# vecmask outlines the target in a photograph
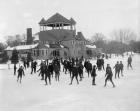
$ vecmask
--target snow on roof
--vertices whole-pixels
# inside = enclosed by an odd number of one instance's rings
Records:
[[[59,46],[62,48],[64,48],[64,46],[62,45]]]
[[[50,47],[50,45],[49,44],[45,44],[45,47],[46,45],[49,49]]]
[[[87,48],[96,48],[96,46],[94,45],[86,45]]]
[[[24,50],[31,49],[35,48],[38,44],[37,42],[37,44],[27,45],[21,45],[13,47],[9,47],[9,46],[4,50],[15,50],[13,49],[20,50]]]

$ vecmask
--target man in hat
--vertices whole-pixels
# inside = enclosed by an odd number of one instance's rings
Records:
[[[107,64],[105,77],[106,77],[105,81],[105,85],[104,86],[105,88],[108,80],[112,83],[113,87],[115,87],[115,85],[112,79],[113,74],[111,68],[109,64]]]
[[[23,68],[23,66],[20,66],[20,68],[18,70],[17,83],[20,78],[20,84],[21,82],[22,76],[24,75],[25,76]]]

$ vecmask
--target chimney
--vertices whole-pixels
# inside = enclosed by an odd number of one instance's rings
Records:
[[[32,32],[32,28],[27,28],[27,45],[29,45],[33,43]]]

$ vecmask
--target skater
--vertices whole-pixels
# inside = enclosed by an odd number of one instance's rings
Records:
[[[104,71],[104,61],[103,56],[100,61],[101,61],[101,71],[103,69]]]
[[[52,63],[49,63],[48,68],[50,73],[53,79],[53,67]]]
[[[121,60],[119,65],[121,74],[123,76],[124,65],[123,64]]]
[[[40,65],[40,67],[38,71],[37,72],[41,71],[40,72],[38,76],[42,75],[40,76],[42,77],[41,80],[44,80],[45,69],[46,67],[44,63],[43,64],[43,60]]]
[[[97,67],[96,69],[96,65],[94,65],[91,73],[92,81],[92,85],[96,85],[95,82],[95,77],[97,76],[96,71]]]
[[[17,70],[16,64],[14,64],[14,75],[16,75],[16,68]]]
[[[102,66],[102,62],[100,58],[98,56],[96,64],[98,69],[98,71],[100,71]]]
[[[91,73],[92,69],[92,64],[90,62],[89,60],[87,64],[87,68],[88,78]]]
[[[69,66],[68,70],[69,68],[70,78],[72,74],[72,71],[73,65],[71,61]]]
[[[17,83],[20,78],[20,84],[21,82],[22,76],[24,75],[25,76],[23,67],[21,65],[20,68],[18,70]]]
[[[88,62],[86,59],[84,63],[85,70],[87,73]]]
[[[105,77],[106,77],[105,81],[105,85],[104,86],[105,88],[108,80],[112,83],[113,87],[115,87],[115,85],[112,79],[113,74],[111,68],[109,64],[107,64]]]
[[[47,82],[47,78],[49,81],[50,86],[51,84],[51,74],[49,69],[48,68],[46,64],[45,69],[45,80],[46,86],[48,83]]]
[[[26,64],[27,66],[26,60],[23,60],[24,69],[26,69]]]
[[[32,59],[31,64],[31,75],[33,72],[34,63]]]
[[[63,69],[63,73],[64,71],[66,75],[68,69],[67,60],[64,60],[63,65],[64,65]]]
[[[59,79],[60,73],[59,70],[60,72],[59,67],[56,62],[54,65],[55,78],[55,80],[59,82]]]
[[[36,73],[36,69],[37,63],[35,60],[33,63],[33,69],[34,73]]]
[[[74,77],[76,78],[77,82],[77,84],[79,84],[78,77],[78,67],[76,65],[76,63],[72,69],[72,73],[71,82],[69,85],[73,85],[72,84]]]
[[[82,63],[81,61],[78,65],[78,72],[80,79],[79,81],[82,81],[83,75],[83,71],[84,65],[83,67]]]
[[[129,68],[130,66],[132,70],[133,69],[132,66],[132,58],[133,57],[129,56],[127,62],[128,62],[127,67],[128,70]]]
[[[118,60],[114,67],[115,69],[115,79],[118,74],[118,78],[121,78],[119,77],[120,71],[120,66]]]

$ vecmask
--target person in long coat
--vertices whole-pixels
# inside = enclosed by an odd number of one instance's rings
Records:
[[[117,75],[119,79],[120,77],[119,78],[120,70],[120,66],[118,60],[114,67],[115,69],[115,79]]]
[[[46,86],[48,83],[47,82],[47,78],[49,81],[50,86],[51,84],[51,72],[49,68],[48,68],[46,64],[45,69],[45,80]]]
[[[92,69],[91,75],[92,79],[92,85],[96,85],[95,82],[95,77],[97,76],[96,71],[97,67],[96,69],[96,65],[94,65]]]
[[[78,66],[75,65],[77,64],[75,64],[72,69],[72,73],[71,82],[69,85],[72,85],[72,83],[75,76],[76,81],[77,79],[77,84],[79,84],[78,77]]]
[[[25,76],[24,70],[22,66],[20,66],[20,68],[18,70],[17,83],[20,78],[20,84],[22,79],[23,74]]]
[[[113,87],[115,87],[115,85],[112,79],[113,74],[112,71],[112,70],[109,64],[107,64],[105,77],[106,77],[105,81],[105,85],[104,86],[105,88],[108,80],[112,83]]]

